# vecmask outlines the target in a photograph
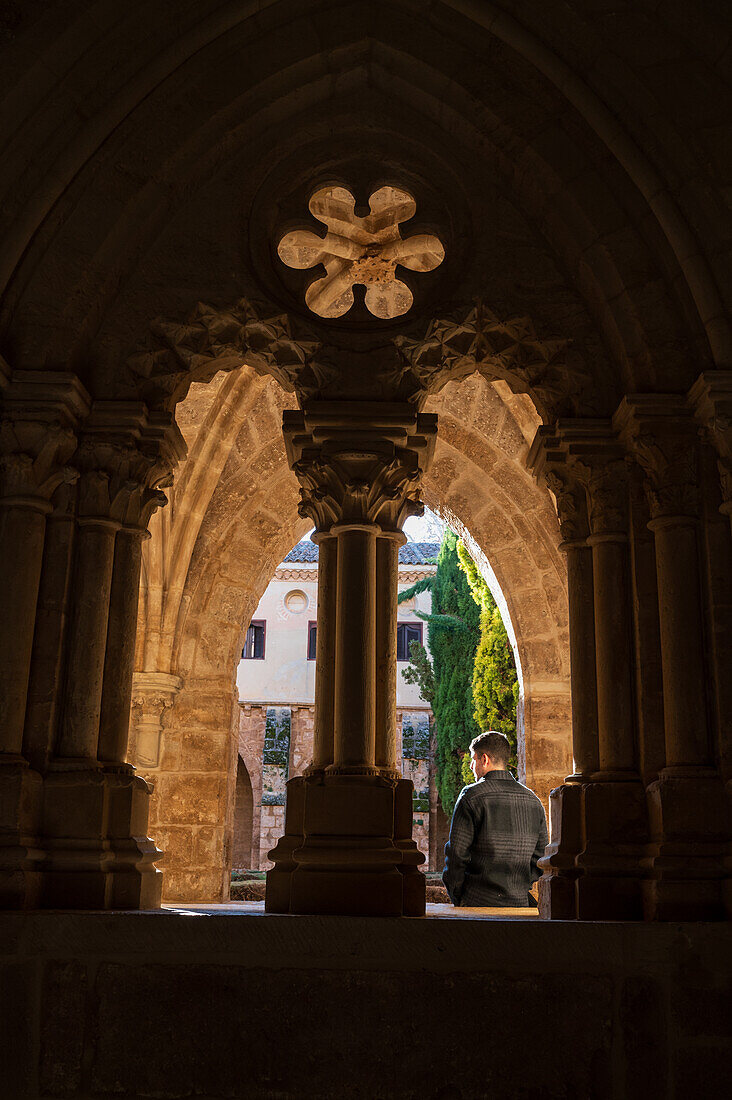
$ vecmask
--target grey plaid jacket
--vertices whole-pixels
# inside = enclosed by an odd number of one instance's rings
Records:
[[[442,879],[455,906],[523,907],[533,904],[528,894],[530,887],[542,875],[536,864],[543,855],[549,838],[543,805],[535,794],[516,780],[508,771],[492,771],[474,784],[464,787],[456,802],[445,852],[446,860]]]

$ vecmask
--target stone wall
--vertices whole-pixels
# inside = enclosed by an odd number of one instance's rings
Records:
[[[583,923],[471,918],[378,921],[367,918],[248,916],[239,911],[196,919],[182,914],[0,914],[0,1027],[5,1038],[0,1058],[3,1097],[34,1100],[41,1096],[133,1098],[137,1097],[269,1100],[317,1097],[321,1100],[479,1100],[510,1097],[639,1100],[694,1097],[705,1100],[728,1095],[731,1051],[728,1022],[732,990],[728,931],[720,924]],[[467,1052],[477,1021],[490,1021],[492,1045],[501,1055],[474,1063]]]
[[[163,898],[169,901],[190,901],[228,896],[228,867],[233,830],[234,785],[236,781],[235,744],[232,732],[232,711],[234,700],[230,684],[188,681],[177,696],[174,705],[166,710],[164,717],[159,767],[140,771],[153,788],[150,812],[150,832],[164,854],[160,864],[163,870]]]

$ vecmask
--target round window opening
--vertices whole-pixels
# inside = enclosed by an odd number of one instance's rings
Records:
[[[286,609],[293,614],[301,614],[307,609],[309,602],[307,595],[302,590],[291,590],[285,597],[284,601]]]
[[[315,191],[308,202],[312,216],[324,224],[328,231],[323,238],[308,230],[295,230],[286,234],[279,242],[278,255],[286,266],[296,269],[308,269],[322,263],[327,273],[311,283],[305,294],[306,304],[312,312],[323,318],[336,318],[345,315],[354,304],[353,286],[361,284],[366,288],[365,303],[367,309],[375,318],[390,319],[406,314],[413,304],[412,291],[396,274],[397,265],[415,272],[431,272],[443,262],[446,250],[434,234],[416,234],[402,238],[399,226],[416,214],[416,202],[407,192],[395,187],[385,186],[372,193],[369,200],[370,213],[360,218],[355,213],[355,198],[345,187],[329,186]]]

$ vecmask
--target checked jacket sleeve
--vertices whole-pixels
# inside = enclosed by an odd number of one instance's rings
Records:
[[[471,848],[475,837],[477,823],[469,801],[465,797],[465,788],[456,802],[451,823],[449,839],[445,849],[446,859],[442,879],[453,905],[459,905],[464,887],[465,874],[470,861]]]

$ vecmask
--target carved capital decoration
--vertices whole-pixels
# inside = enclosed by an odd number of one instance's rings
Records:
[[[61,485],[73,485],[79,474],[67,464],[77,446],[77,428],[89,409],[89,397],[75,375],[64,373],[18,371],[10,375],[3,391],[3,409],[0,421],[0,498],[33,501],[46,506]]]
[[[588,520],[585,488],[570,480],[566,474],[561,474],[554,470],[548,470],[544,476],[545,483],[555,497],[560,531],[563,542],[578,542],[588,537]]]
[[[624,399],[614,417],[613,422],[644,475],[644,487],[648,500],[652,519],[679,517],[695,517],[699,511],[698,428],[684,399],[676,395],[630,395]]]
[[[135,765],[141,768],[154,768],[159,767],[164,716],[165,710],[173,705],[176,696],[182,685],[182,681],[178,676],[161,672],[140,672],[134,674],[131,707],[131,723],[130,756],[134,758]]]
[[[628,475],[626,463],[620,459],[612,459],[603,455],[596,458],[586,455],[581,460],[574,463],[573,468],[586,487],[589,512],[589,526],[592,535],[626,535],[628,528]]]
[[[527,464],[539,481],[551,491],[555,499],[561,536],[564,543],[574,543],[583,541],[588,537],[589,531],[586,490],[583,483],[568,463],[567,450],[557,430],[543,426],[538,429],[527,458]]]
[[[697,439],[689,435],[678,437],[667,434],[654,434],[643,432],[634,438],[634,455],[645,475],[644,485],[652,518],[679,516],[697,516],[699,507]]]
[[[436,439],[436,416],[429,414],[418,414],[409,406],[384,406],[375,411],[359,404],[321,402],[305,408],[304,413],[285,412],[284,432],[288,458],[301,486],[299,513],[313,522],[318,532],[324,532],[338,524],[373,524],[390,531],[398,531],[408,516],[422,514],[424,506],[419,497],[420,478],[431,459]]]
[[[0,499],[27,500],[36,498],[40,501],[48,502],[61,484],[73,484],[78,477],[78,473],[65,464],[76,448],[76,437],[74,433],[57,422],[51,424],[39,422],[19,421],[4,418],[0,423]]]
[[[697,422],[701,427],[705,438],[712,446],[716,452],[723,501],[722,510],[732,515],[732,370],[725,371],[710,371],[703,373],[689,391],[688,404],[693,411]]]
[[[247,364],[260,374],[271,375],[288,392],[296,391],[306,397],[315,395],[331,375],[333,370],[316,361],[315,355],[320,345],[308,332],[296,333],[289,317],[255,305],[243,298],[230,308],[220,309],[199,301],[186,323],[177,323],[159,319],[150,327],[157,349],[143,351],[129,359],[127,365],[146,399],[150,396],[152,405],[180,399],[193,381],[208,381],[220,370],[232,369]]]
[[[171,485],[174,466],[185,454],[185,446],[172,417],[158,413],[151,416],[144,405],[136,403],[98,402],[92,408],[76,457],[81,476],[79,482],[79,516],[83,518],[107,518],[128,526],[145,530],[155,510],[168,502],[163,489]]]

